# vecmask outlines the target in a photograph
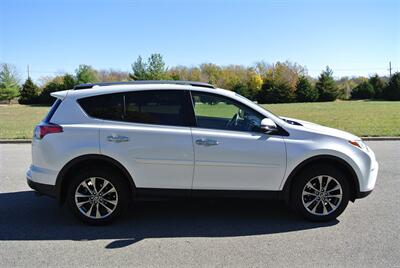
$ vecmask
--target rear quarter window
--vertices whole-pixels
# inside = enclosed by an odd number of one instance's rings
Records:
[[[110,120],[115,120],[120,121],[124,119],[123,110],[123,94],[106,94],[102,95],[84,98],[78,100],[79,104],[86,113],[90,116],[96,118]]]
[[[47,115],[46,116],[43,121],[46,123],[50,123],[50,121],[52,117],[58,108],[62,101],[62,100],[57,98],[51,107]]]

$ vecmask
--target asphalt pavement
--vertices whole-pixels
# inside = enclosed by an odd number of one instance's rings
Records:
[[[371,141],[367,144],[375,151],[380,167],[376,188],[370,196],[349,204],[346,210],[337,220],[327,223],[311,223],[298,218],[282,202],[274,201],[165,201],[141,202],[133,205],[123,217],[112,225],[100,227],[86,226],[75,219],[66,207],[60,207],[53,199],[46,197],[37,197],[25,183],[25,172],[31,161],[30,144],[0,144],[0,267],[18,267],[22,266],[37,267],[49,266],[56,267],[96,266],[119,267],[179,267],[183,266],[210,267],[306,267],[324,266],[333,267],[400,267],[400,141]]]

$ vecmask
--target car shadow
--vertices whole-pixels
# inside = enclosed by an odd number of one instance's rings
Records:
[[[140,201],[132,204],[130,209],[118,220],[111,225],[103,226],[88,226],[75,219],[65,206],[60,207],[55,200],[45,197],[37,197],[33,191],[25,191],[21,192],[0,193],[0,241],[7,240],[69,240],[82,241],[106,239],[114,240],[105,247],[109,249],[125,247],[147,238],[196,237],[236,237],[241,236],[264,235],[333,226],[337,224],[337,220],[324,223],[308,222],[296,216],[281,202],[276,201],[244,200],[188,200]]]

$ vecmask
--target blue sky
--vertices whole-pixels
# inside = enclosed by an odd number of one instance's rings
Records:
[[[90,64],[96,68],[110,68],[127,71],[139,55],[146,58],[152,53],[162,53],[168,66],[183,65],[196,65],[207,61],[222,65],[235,64],[251,65],[260,60],[268,62],[291,60],[306,66],[311,76],[317,76],[327,64],[332,68],[335,76],[354,75],[387,74],[389,60],[395,70],[400,71],[400,1],[390,0],[361,1],[351,0],[346,1],[312,0],[284,1],[171,1],[85,0],[81,1],[51,0],[24,1],[18,0],[0,0],[0,61],[14,64],[21,74],[21,79],[26,79],[26,66],[30,64],[31,76],[36,80],[41,76],[55,75],[60,72],[73,72],[80,63]]]

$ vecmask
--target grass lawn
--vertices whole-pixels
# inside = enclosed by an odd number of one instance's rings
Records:
[[[0,139],[18,139],[31,138],[33,134],[33,130],[35,125],[43,119],[47,113],[50,107],[44,106],[23,105],[15,104],[10,105],[0,105]]]
[[[400,102],[372,101],[335,101],[337,102],[319,103],[272,104],[262,105],[274,113],[283,116],[301,119],[336,128],[348,131],[359,136],[400,136]],[[43,119],[49,108],[44,106],[33,106],[13,104],[14,105],[0,105],[0,139],[14,139],[31,138],[34,126]]]

